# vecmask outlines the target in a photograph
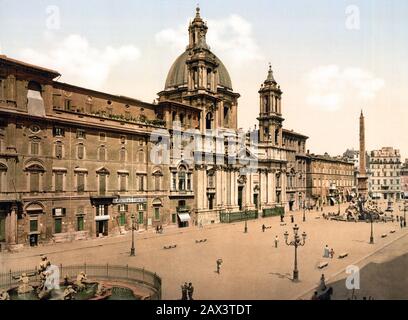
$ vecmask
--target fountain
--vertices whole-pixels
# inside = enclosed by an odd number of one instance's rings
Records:
[[[133,274],[138,269],[120,266],[109,267],[108,265],[104,266],[106,274],[100,275],[101,266],[88,266],[84,265],[84,270],[90,270],[98,280],[94,279],[89,279],[85,271],[76,272],[81,269],[77,266],[65,267],[54,265],[43,255],[36,271],[27,271],[20,274],[10,273],[10,279],[13,279],[15,284],[11,281],[6,283],[0,283],[0,288],[9,285],[9,289],[5,290],[0,290],[0,300],[102,300],[106,299],[113,300],[138,300],[143,299],[160,298],[160,291],[156,291],[157,286],[161,284],[161,280],[155,274],[153,279],[159,279],[153,283],[143,282],[143,278],[134,277]],[[65,271],[62,281],[60,281],[60,276],[64,269]],[[117,272],[118,278],[112,274]],[[139,269],[142,271],[141,275],[146,271]],[[124,270],[127,274],[124,278]],[[153,296],[157,292],[159,295]]]

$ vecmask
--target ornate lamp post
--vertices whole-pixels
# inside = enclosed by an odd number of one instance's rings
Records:
[[[248,212],[246,208],[245,211],[245,220],[244,233],[247,233],[248,231],[247,222],[247,218]]]
[[[370,215],[371,231],[370,240],[370,244],[374,244],[373,229],[373,213],[374,212],[370,211]]]
[[[307,236],[305,232],[302,233],[302,240],[301,238],[298,234],[299,227],[295,224],[294,228],[293,226],[294,237],[292,241],[288,241],[289,234],[287,231],[284,233],[285,241],[288,246],[294,246],[295,248],[294,268],[293,273],[293,281],[297,281],[299,277],[299,272],[297,266],[297,248],[300,246],[304,246],[305,244],[306,236]]]
[[[134,237],[134,229],[135,231],[134,221],[135,217],[133,212],[131,216],[132,222],[132,245],[131,247],[130,256],[135,256],[135,252]]]

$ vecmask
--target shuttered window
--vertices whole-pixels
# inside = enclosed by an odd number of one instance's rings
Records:
[[[85,190],[84,173],[78,173],[77,176],[77,191],[80,192],[84,192]]]
[[[63,190],[63,173],[59,172],[56,172],[55,175],[55,191],[58,192],[62,192]]]
[[[62,145],[61,143],[57,143],[55,146],[55,157],[59,159],[62,159]]]
[[[77,151],[78,153],[78,159],[83,159],[84,157],[84,146],[83,144],[79,144],[78,147]]]
[[[31,172],[30,175],[30,192],[39,192],[40,187],[39,186],[39,173],[37,172]]]

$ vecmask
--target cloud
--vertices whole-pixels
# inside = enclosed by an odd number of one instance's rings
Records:
[[[207,44],[224,60],[231,64],[248,62],[262,60],[263,58],[260,48],[253,37],[251,24],[240,15],[232,14],[226,18],[215,20],[208,20],[207,24],[209,29],[207,36]],[[155,36],[156,43],[161,46],[170,47],[173,51],[182,52],[188,44],[188,33],[187,28],[189,21],[176,28],[168,28],[158,32]]]
[[[313,106],[330,111],[334,111],[339,109],[346,104],[349,98],[357,99],[357,102],[365,103],[375,98],[377,94],[385,85],[384,80],[376,77],[369,72],[359,68],[353,67],[347,67],[343,69],[336,65],[328,65],[324,66],[320,66],[312,70],[304,77],[309,90],[309,94],[307,98],[307,103]]]
[[[71,82],[77,85],[97,89],[101,89],[108,78],[112,69],[125,61],[133,61],[139,58],[141,52],[135,46],[129,45],[117,47],[108,46],[102,49],[92,47],[86,38],[80,35],[73,34],[68,36],[58,43],[53,42],[53,47],[47,51],[41,51],[30,48],[26,48],[21,51],[21,60],[58,70],[62,75],[62,81]]]

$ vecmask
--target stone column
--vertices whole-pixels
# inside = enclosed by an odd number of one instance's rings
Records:
[[[260,171],[259,175],[260,193],[260,205],[262,206],[265,204],[266,200],[266,193],[267,189],[266,182],[266,177],[264,172],[262,171]]]
[[[247,180],[245,186],[245,206],[251,206],[252,202],[252,174],[247,174]]]
[[[222,173],[221,169],[217,169],[215,174],[216,182],[216,197],[215,195],[216,201],[216,206],[221,206],[222,202]]]
[[[268,177],[268,194],[267,201],[268,205],[272,205],[273,203],[273,195],[274,191],[273,180],[273,172],[268,172],[267,179]]]
[[[203,192],[202,203],[202,207],[206,209],[208,208],[207,193],[207,172],[205,167],[203,167],[203,186]]]

